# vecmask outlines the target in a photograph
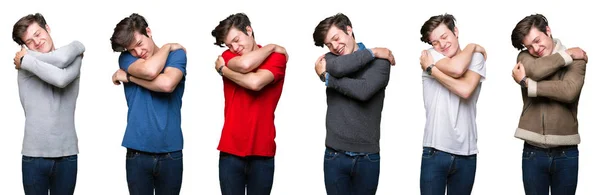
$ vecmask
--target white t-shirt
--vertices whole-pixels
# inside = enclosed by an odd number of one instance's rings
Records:
[[[485,79],[486,72],[485,63],[485,59],[481,53],[475,53],[472,58],[468,71],[472,71],[481,75],[480,83],[474,91],[469,99],[464,99],[453,93],[434,78],[425,72],[422,73],[423,91],[423,97],[426,114],[426,121],[423,144],[424,147],[432,147],[438,150],[458,155],[472,155],[478,153],[477,144],[476,105],[481,88],[481,84]],[[446,57],[432,48],[428,50],[433,57],[434,63]]]

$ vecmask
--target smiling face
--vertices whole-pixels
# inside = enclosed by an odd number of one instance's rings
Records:
[[[552,39],[551,34],[550,27],[546,26],[546,33],[542,32],[538,28],[532,27],[527,35],[523,38],[523,44],[527,49],[530,54],[536,57],[542,57],[546,56],[551,55],[554,48],[554,43]]]
[[[46,30],[40,26],[37,22],[33,22],[28,26],[26,31],[22,34],[21,39],[29,49],[35,51],[43,53],[47,53],[55,49],[53,43],[53,41],[50,35],[50,29],[48,25],[45,25]]]
[[[327,32],[324,41],[325,44],[332,53],[336,55],[344,55],[349,54],[357,50],[356,44],[355,40],[352,35],[352,27],[346,26],[346,30],[339,29],[336,25],[332,25]]]
[[[442,23],[434,29],[431,33],[429,37],[430,42],[434,49],[445,56],[450,58],[457,54],[460,48],[458,41],[458,30],[456,27],[451,31],[446,25]]]
[[[133,56],[138,58],[147,59],[153,55],[155,51],[155,45],[151,37],[151,32],[150,28],[146,28],[146,31],[148,36],[146,36],[138,32],[139,31],[134,31],[132,43],[127,47],[127,51],[129,51]]]
[[[238,29],[234,26],[232,26],[227,33],[224,42],[231,52],[241,55],[242,55],[249,52],[254,50],[257,47],[254,39],[252,35],[253,32],[251,27],[249,26],[246,27],[246,33],[243,32]]]

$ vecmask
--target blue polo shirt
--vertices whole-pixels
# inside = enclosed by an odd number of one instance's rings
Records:
[[[122,144],[124,147],[141,151],[153,153],[161,153],[177,151],[183,149],[183,138],[181,126],[181,115],[182,99],[184,92],[187,60],[186,53],[180,49],[169,53],[165,67],[173,67],[182,71],[183,77],[172,93],[154,92],[132,82],[124,84],[124,90],[128,108],[127,125]],[[122,52],[119,58],[119,62],[120,68],[126,71],[131,64],[138,59],[128,52]]]

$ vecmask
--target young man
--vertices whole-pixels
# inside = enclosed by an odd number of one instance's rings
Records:
[[[181,115],[182,99],[184,92],[187,60],[185,48],[178,44],[166,44],[159,48],[153,40],[151,31],[144,17],[134,13],[120,21],[114,29],[111,41],[113,51],[120,52],[119,61],[120,68],[114,74],[112,80],[117,85],[124,82],[124,89],[128,107],[127,125],[122,145],[127,148],[126,161],[127,180],[130,194],[151,194],[164,195],[179,194],[182,180],[183,164],[182,156],[183,144],[183,138],[181,126]]]
[[[380,170],[380,158],[379,149],[381,115],[386,89],[390,75],[390,64],[395,64],[391,51],[385,48],[375,48],[367,49],[363,43],[357,43],[354,36],[351,22],[346,15],[339,13],[323,20],[316,26],[313,35],[315,45],[319,47],[326,46],[331,51],[318,58],[314,69],[325,84],[327,97],[326,132],[324,166],[324,178],[327,194],[331,195],[360,194],[375,194],[377,189]]]
[[[79,88],[79,79],[83,53],[85,49],[84,45],[78,41],[74,41],[63,47],[56,49],[50,34],[50,29],[41,13],[25,15],[14,24],[12,37],[15,42],[23,47],[16,54],[14,60],[15,67],[18,71],[18,83],[20,99],[25,113],[25,131],[22,152],[22,175],[24,191],[26,195],[59,194],[73,194],[76,186],[77,169],[78,141],[74,121],[74,117]]]
[[[517,63],[513,70],[513,79],[522,86],[523,109],[517,129],[514,137],[524,140],[524,147],[522,157],[522,178],[526,194],[548,195],[551,188],[551,194],[572,195],[576,192],[578,172],[578,160],[579,152],[577,146],[580,142],[578,131],[577,111],[579,98],[584,82],[587,59],[586,52],[579,48],[566,48],[559,39],[553,37],[547,20],[542,14],[535,14],[523,18],[513,29],[511,37],[513,46],[520,51],[517,57]]]
[[[421,195],[443,195],[447,189],[447,194],[470,194],[474,183],[476,169],[477,145],[476,105],[481,88],[481,84],[484,80],[486,75],[485,60],[485,49],[475,44],[470,44],[461,50],[458,40],[458,29],[455,25],[455,18],[449,14],[445,14],[430,17],[423,25],[420,31],[422,36],[421,41],[429,44],[433,47],[423,51],[420,59],[420,63],[423,70],[422,76],[424,105],[426,112],[420,182]]]
[[[287,59],[287,53],[283,47],[271,44],[263,46],[256,44],[253,30],[249,19],[244,13],[237,13],[229,16],[220,22],[211,33],[216,40],[215,45],[228,48],[216,59],[215,66],[218,73],[222,76],[225,102],[224,113],[225,117],[220,141],[217,149],[220,151],[219,164],[219,176],[222,195],[244,195],[246,191],[248,195],[263,195],[270,194],[272,187],[274,172],[274,159],[276,148],[275,138],[276,132],[274,121],[276,108],[283,89]]]

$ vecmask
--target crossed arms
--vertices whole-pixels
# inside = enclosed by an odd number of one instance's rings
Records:
[[[187,59],[184,54],[179,58],[174,60],[173,66],[166,64],[171,51],[182,50],[181,52],[185,52],[185,47],[175,43],[170,43],[163,46],[153,55],[147,59],[136,58],[135,61],[131,62],[133,56],[128,53],[122,53],[119,59],[120,68],[114,73],[112,79],[114,84],[118,85],[122,82],[124,83],[131,82],[141,86],[149,90],[157,92],[169,93],[173,92],[185,74],[180,68],[184,69],[187,63]]]
[[[366,101],[382,89],[386,87],[389,81],[390,73],[390,65],[395,65],[395,60],[390,50],[385,48],[374,48],[357,51],[349,54],[338,56],[331,53],[328,53],[318,59],[315,65],[315,70],[318,75],[325,74],[327,87],[333,89],[346,96],[361,101]],[[355,75],[356,72],[364,69],[367,68],[361,75]]]
[[[517,58],[518,63],[513,70],[513,77],[516,81],[526,77],[527,96],[532,97],[545,97],[565,103],[570,103],[576,100],[580,95],[584,82],[587,60],[587,56],[584,51],[578,48],[570,48],[570,49],[547,56],[537,58],[528,53],[528,51],[521,51]],[[566,69],[561,80],[546,80],[549,76],[554,75],[557,71]]]
[[[276,69],[280,69],[286,65],[288,56],[287,51],[282,47],[274,44],[270,44],[253,51],[251,51],[240,56],[233,57],[226,62],[223,56],[219,56],[215,62],[215,69],[225,77],[244,88],[254,91],[259,91],[269,84],[277,80],[277,75],[281,75],[280,73],[274,72],[269,68],[273,67]],[[258,68],[273,52],[285,55],[285,59],[281,56],[277,57],[272,61],[264,65],[270,67],[268,68]]]
[[[451,58],[446,57],[436,62],[431,69],[431,76],[456,95],[464,99],[469,99],[480,82],[481,76],[479,73],[469,70],[469,66],[472,62],[473,56],[477,53],[481,53],[481,55],[477,54],[475,63],[481,65],[486,60],[486,53],[484,48],[476,44],[469,44],[461,51]],[[430,53],[426,50],[423,50],[420,60],[422,69],[426,70],[428,66],[433,65],[433,59]]]
[[[79,77],[82,60],[85,49],[84,45],[78,41],[74,41],[67,45],[48,53],[42,53],[34,51],[28,51],[23,48],[17,54],[16,59],[23,55],[22,61],[20,62],[15,61],[16,68],[28,71],[38,77],[45,82],[59,88],[63,88],[69,85],[74,80]]]

